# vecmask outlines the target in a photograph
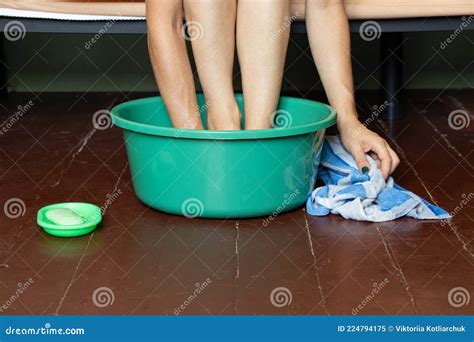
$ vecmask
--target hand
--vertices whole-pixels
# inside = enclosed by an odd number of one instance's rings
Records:
[[[368,129],[354,117],[349,119],[338,121],[338,126],[343,146],[352,154],[356,161],[358,167],[361,172],[366,173],[369,171],[369,164],[365,154],[369,154],[376,162],[378,167],[386,179],[396,168],[400,162],[399,158],[386,141],[374,132]]]

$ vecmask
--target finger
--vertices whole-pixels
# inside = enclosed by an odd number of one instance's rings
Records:
[[[366,157],[364,152],[360,146],[357,146],[352,149],[352,154],[355,159],[358,168],[361,172],[365,174],[369,172],[369,163]]]
[[[376,153],[381,163],[381,167],[380,168],[383,174],[384,178],[387,178],[390,173],[392,162],[390,154],[388,150],[387,146],[383,140],[382,142],[373,144],[371,147],[371,150]]]
[[[378,168],[380,169],[381,165],[380,161],[377,156],[374,152],[371,151],[367,154],[369,154],[371,158],[375,161]]]
[[[392,161],[390,174],[394,172],[394,171],[398,166],[400,162],[400,160],[398,156],[394,150],[389,146],[387,145],[388,150]]]
[[[377,160],[378,160],[378,157],[376,153],[372,151],[370,151],[367,153],[372,159]]]

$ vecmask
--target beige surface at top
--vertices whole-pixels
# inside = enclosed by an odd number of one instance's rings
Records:
[[[414,17],[437,16],[470,15],[474,13],[474,0],[423,0],[419,1],[409,0],[345,0],[346,11],[351,19],[359,19],[398,18]],[[145,16],[145,1],[112,1],[108,0],[88,1],[58,1],[42,0],[40,1],[0,0],[0,8],[8,8],[37,11],[80,14],[87,14],[133,16]],[[293,13],[300,19],[304,19],[304,6],[305,0],[291,0]],[[270,0],[257,0],[260,1],[272,1]]]

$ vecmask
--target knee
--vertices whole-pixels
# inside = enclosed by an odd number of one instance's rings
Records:
[[[171,4],[165,3],[159,4],[158,2],[151,5],[147,5],[147,21],[148,31],[151,33],[161,32],[165,32],[171,30],[181,29],[183,24],[184,12],[182,5],[178,2]]]

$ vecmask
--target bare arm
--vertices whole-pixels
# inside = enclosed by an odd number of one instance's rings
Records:
[[[146,1],[149,52],[156,80],[170,116],[174,127],[192,129],[203,129],[196,100],[196,93],[192,71],[182,30],[183,22],[183,8],[182,1],[170,0],[160,0],[158,1]]]
[[[351,62],[349,25],[344,6],[343,0],[306,0],[306,18],[309,41],[314,59],[330,103],[336,110],[338,114],[338,128],[345,148],[352,153],[361,171],[368,170],[369,165],[365,157],[365,153],[370,153],[378,163],[385,177],[392,173],[399,163],[398,155],[389,147],[386,141],[375,133],[369,130],[359,122],[355,103]]]

